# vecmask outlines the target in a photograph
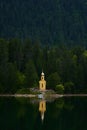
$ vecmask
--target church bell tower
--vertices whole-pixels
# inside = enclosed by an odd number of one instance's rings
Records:
[[[41,80],[39,82],[39,89],[42,91],[46,90],[46,85],[45,76],[42,70],[41,76]]]

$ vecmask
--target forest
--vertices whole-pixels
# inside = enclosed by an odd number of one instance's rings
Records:
[[[12,1],[6,0],[0,0],[0,37],[3,38],[7,39],[12,38],[17,38],[24,39],[29,37],[29,38],[34,40],[38,39],[44,44],[56,44],[60,43],[61,44],[74,45],[79,44],[87,47],[87,1],[85,0],[41,0],[10,0]]]
[[[53,45],[51,46],[47,45],[43,45],[38,41],[33,41],[30,39],[26,39],[23,41],[19,40],[21,39],[13,39],[8,40],[4,39],[0,39],[0,93],[15,93],[19,90],[21,89],[38,88],[39,85],[38,82],[40,80],[40,76],[43,68],[43,70],[45,74],[45,78],[47,82],[47,89],[58,90],[56,89],[58,85],[64,86],[64,93],[87,93],[87,49],[81,46],[74,46],[70,47],[63,44]]]

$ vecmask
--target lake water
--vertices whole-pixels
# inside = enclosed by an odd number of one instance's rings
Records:
[[[1,98],[0,96],[0,130],[87,130],[87,97],[68,97],[60,98],[56,100],[52,101],[50,100],[46,102],[45,100],[32,100],[28,98]]]

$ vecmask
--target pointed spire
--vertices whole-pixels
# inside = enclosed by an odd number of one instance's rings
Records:
[[[44,76],[43,69],[41,75]]]

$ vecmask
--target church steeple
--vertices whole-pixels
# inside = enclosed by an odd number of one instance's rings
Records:
[[[42,91],[46,90],[46,86],[45,75],[43,71],[42,70],[41,76],[41,80],[39,82],[39,89]]]
[[[44,80],[44,74],[42,70],[41,76],[41,80]]]

